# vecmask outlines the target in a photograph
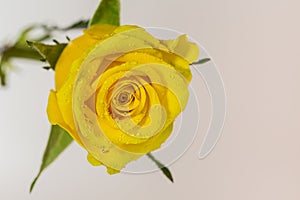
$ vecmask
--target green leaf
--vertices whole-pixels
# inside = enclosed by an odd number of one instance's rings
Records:
[[[3,60],[8,61],[12,58],[21,58],[26,59],[39,60],[43,58],[40,54],[33,49],[27,46],[16,45],[6,49],[3,53]]]
[[[27,46],[24,46],[17,44],[16,45],[9,47],[8,46],[0,50],[0,77],[1,85],[4,86],[6,85],[6,72],[8,71],[9,67],[12,67],[11,63],[11,59],[16,58],[28,59],[39,60],[42,58],[41,55],[34,50]]]
[[[172,175],[169,169],[162,164],[161,162],[154,158],[154,156],[150,153],[148,153],[147,156],[158,166],[166,177],[172,182],[174,182]]]
[[[79,21],[74,23],[67,27],[60,29],[64,31],[75,29],[80,29],[87,28],[89,23],[89,20],[81,20]]]
[[[89,26],[91,26],[97,24],[109,24],[117,26],[121,25],[120,24],[120,0],[102,0],[99,5],[92,18],[90,21]]]
[[[3,68],[4,68],[4,63],[2,58],[0,58],[0,81],[2,86],[5,86],[6,84],[6,75]]]
[[[35,44],[51,38],[54,32],[64,32],[70,30],[87,28],[88,26],[89,20],[80,20],[66,27],[50,26],[43,24],[34,24],[24,29],[20,34],[14,43],[15,44],[3,44],[0,48],[0,82],[3,87],[6,83],[6,75],[8,68],[12,66],[10,60],[17,58],[22,58],[45,62],[46,61],[53,64],[49,67],[46,68],[54,69],[55,64],[59,56],[55,58],[49,58],[46,60],[44,55],[41,56],[42,51],[37,51],[34,49],[29,47],[27,43],[28,40],[35,41]],[[64,48],[65,44],[61,44],[55,47],[58,52]],[[71,39],[67,37],[68,41]],[[40,34],[36,34],[37,31]],[[36,45],[40,47],[42,45]],[[56,54],[59,55],[59,53]]]
[[[45,151],[43,157],[41,166],[38,174],[32,183],[30,187],[30,192],[32,192],[36,182],[40,176],[43,171],[63,152],[69,145],[73,140],[69,134],[63,129],[57,125],[53,126],[52,126],[49,139],[48,138],[48,143]]]
[[[210,61],[212,59],[208,58],[203,58],[205,59],[202,59],[191,64],[204,64]]]
[[[34,49],[49,63],[51,68],[54,70],[55,70],[55,66],[62,52],[67,45],[68,44],[62,43],[56,43],[55,45],[51,45],[45,44],[38,42],[33,42],[27,41],[28,45]]]
[[[23,30],[19,36],[19,37],[16,42],[16,44],[23,44],[25,43],[26,45],[26,41],[28,38],[28,34],[32,31],[38,26],[35,25],[33,25]]]

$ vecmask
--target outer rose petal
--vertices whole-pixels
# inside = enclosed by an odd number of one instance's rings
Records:
[[[47,110],[48,118],[51,124],[56,125],[58,125],[67,131],[72,137],[78,143],[82,146],[83,146],[82,143],[75,130],[71,129],[70,126],[65,123],[62,116],[57,103],[56,93],[52,90],[51,89],[50,94],[48,100],[48,105]]]
[[[190,69],[190,62],[186,60],[186,58],[174,53],[175,52],[163,51],[160,49],[144,49],[142,50],[137,51],[140,52],[148,54],[160,59],[164,62],[169,64],[169,65],[173,66],[175,70],[179,72],[185,77],[188,82],[190,82],[192,75]]]
[[[114,31],[116,27],[111,25],[103,25],[99,26],[94,26],[89,29],[85,31],[83,35],[71,41],[64,50],[59,59],[56,65],[55,70],[55,78],[56,90],[59,90],[61,88],[69,74],[72,63],[76,60],[83,57],[84,55],[92,49],[94,45],[104,38],[106,37]]]
[[[109,34],[117,27],[109,25],[102,25],[100,26],[92,26],[89,30],[85,31],[85,34],[74,40],[65,48],[57,63],[55,71],[55,79],[57,94],[57,102],[59,110],[61,111],[64,122],[73,130],[75,129],[74,121],[72,111],[72,93],[73,87],[77,73],[81,63],[85,57],[94,46],[98,43],[104,38],[109,36]]]
[[[197,45],[197,44],[189,42],[187,36],[188,35],[182,35],[180,36],[174,40],[162,40],[161,42],[167,46],[169,50],[174,53],[185,59],[190,63],[195,62],[197,59],[199,55],[199,49]]]
[[[87,159],[90,164],[94,166],[100,166],[103,164],[95,158],[89,153],[87,156]],[[117,170],[107,167],[107,171],[110,175],[115,174],[120,172],[121,171]]]

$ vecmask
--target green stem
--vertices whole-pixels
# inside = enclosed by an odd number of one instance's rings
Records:
[[[0,52],[0,84],[3,86],[5,86],[6,82],[5,70],[5,66],[4,65],[9,62],[10,59],[16,58],[20,58],[33,60],[40,61],[42,58],[38,52],[31,48],[24,45],[16,45],[12,46],[4,48],[2,52]]]
[[[0,82],[1,86],[4,86],[6,84],[5,75],[5,74],[2,68],[2,61],[0,57]]]
[[[38,61],[42,59],[42,58],[38,52],[33,49],[29,47],[21,46],[12,46],[14,47],[10,47],[6,49],[5,49],[2,55],[2,59],[4,60],[8,60],[12,58],[22,58],[34,60],[38,60]]]

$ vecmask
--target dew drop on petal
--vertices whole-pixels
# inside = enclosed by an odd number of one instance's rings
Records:
[[[102,154],[107,153],[109,152],[109,149],[108,149],[103,146],[99,149],[101,149],[101,153],[104,153]]]

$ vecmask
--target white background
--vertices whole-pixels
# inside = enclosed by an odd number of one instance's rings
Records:
[[[175,177],[175,183],[171,184],[159,173],[143,175],[107,175],[104,169],[91,167],[85,160],[86,153],[75,143],[42,175],[33,193],[29,195],[29,186],[39,167],[48,136],[49,126],[45,111],[49,89],[53,88],[53,73],[41,69],[38,64],[17,62],[18,68],[10,74],[7,88],[0,90],[0,199],[7,200],[42,200],[121,199],[142,200],[165,199],[245,200],[281,199],[296,200],[300,199],[300,109],[299,105],[300,99],[300,58],[299,1],[295,0],[183,0],[122,0],[122,24],[137,24],[145,27],[154,26],[167,27],[189,34],[203,44],[216,62],[223,76],[227,91],[228,103],[228,113],[223,135],[215,150],[207,159],[200,161],[197,156],[202,136],[198,138],[191,148],[171,169]],[[66,25],[78,19],[90,17],[98,3],[97,0],[39,0],[0,0],[0,41],[4,43],[13,39],[17,32],[25,25],[35,22],[46,22],[62,25]]]

